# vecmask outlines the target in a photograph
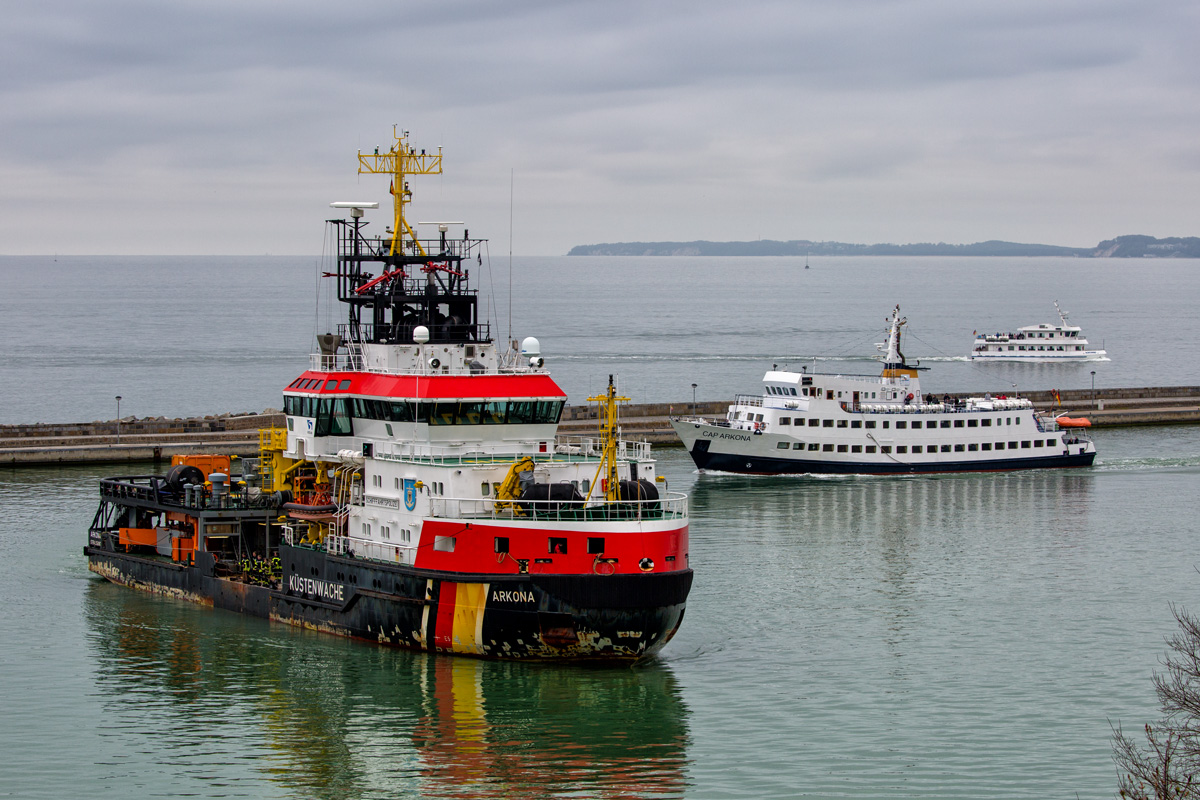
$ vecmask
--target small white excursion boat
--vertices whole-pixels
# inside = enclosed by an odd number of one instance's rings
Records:
[[[1060,325],[1043,324],[1020,327],[1016,333],[984,333],[976,332],[974,345],[969,358],[974,361],[1063,362],[1088,361],[1109,361],[1104,349],[1089,349],[1088,341],[1082,336],[1080,327],[1068,323],[1067,312],[1063,311],[1055,300],[1054,304],[1061,321]]]

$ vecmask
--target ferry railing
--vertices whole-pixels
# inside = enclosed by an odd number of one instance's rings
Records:
[[[580,523],[604,521],[652,521],[687,518],[687,497],[684,493],[668,492],[656,499],[604,502],[586,504],[581,501],[562,501],[556,500],[504,501],[497,508],[497,501],[491,498],[467,498],[431,497],[429,516],[436,518],[520,521],[527,520]]]
[[[957,402],[938,402],[880,403],[843,401],[840,405],[846,413],[875,414],[968,413],[975,414],[985,414],[1016,411],[1033,408],[1032,402],[1023,398],[1009,398],[992,401],[985,401],[981,404],[973,399]]]

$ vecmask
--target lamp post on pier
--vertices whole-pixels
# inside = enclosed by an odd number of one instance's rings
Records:
[[[118,445],[120,442],[120,402],[122,398],[120,395],[115,397],[116,401],[117,410],[116,427],[116,438]]]
[[[692,417],[696,416],[696,396],[697,384],[692,382],[691,386],[693,390]]]
[[[1091,385],[1093,403],[1094,407],[1096,404],[1096,400],[1095,379],[1096,371],[1092,369],[1091,374],[1091,379],[1092,387]]]

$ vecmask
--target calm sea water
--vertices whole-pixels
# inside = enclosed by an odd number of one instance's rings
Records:
[[[81,552],[102,469],[68,468],[0,472],[0,693],[5,723],[0,730],[0,794],[30,798],[160,796],[328,798],[681,797],[1043,798],[1113,796],[1110,721],[1135,731],[1157,714],[1150,677],[1173,626],[1170,603],[1200,608],[1195,552],[1200,427],[1102,432],[1100,466],[1082,471],[939,477],[792,480],[696,475],[680,449],[661,452],[671,487],[693,493],[692,559],[697,576],[683,628],[656,662],[630,669],[507,664],[390,651],[135,593],[91,578]]]
[[[515,259],[510,282],[507,262],[477,266],[473,278],[497,340],[537,336],[551,372],[575,404],[603,390],[611,373],[635,402],[691,402],[693,382],[698,400],[730,399],[735,392],[758,392],[762,374],[774,364],[865,374],[878,372],[876,343],[884,341],[885,319],[898,302],[909,322],[904,354],[932,369],[921,377],[926,391],[953,392],[1090,387],[1094,376],[1097,387],[1200,384],[1194,353],[1196,304],[1200,297],[1200,262],[1193,260],[833,258],[809,262],[784,258],[542,258]],[[0,257],[0,314],[6,334],[0,338],[0,423],[113,420],[120,394],[122,416],[174,416],[262,410],[281,405],[281,390],[307,365],[315,335],[345,320],[338,305],[317,282],[328,261],[317,257],[162,258]],[[1091,342],[1108,348],[1112,362],[1065,365],[967,363],[974,331],[1012,330],[1022,325],[1057,321],[1052,300],[1058,299]]]
[[[93,579],[81,551],[96,503],[97,466],[0,472],[0,750],[0,795],[34,798],[160,796],[321,798],[668,797],[1044,798],[1113,796],[1110,722],[1135,732],[1157,715],[1151,677],[1173,627],[1170,603],[1200,610],[1195,540],[1200,470],[1200,427],[1097,431],[1098,466],[1076,471],[900,478],[775,479],[696,474],[682,450],[659,451],[671,488],[692,493],[692,562],[697,575],[683,629],[658,660],[630,670],[494,663],[385,650],[143,595]],[[1192,263],[848,260],[797,271],[795,262],[567,259],[531,261],[537,281],[514,283],[514,335],[537,334],[565,389],[578,401],[615,371],[635,399],[683,400],[695,381],[702,400],[754,387],[766,361],[824,353],[845,340],[863,372],[890,304],[900,302],[913,324],[911,356],[965,352],[972,331],[1053,319],[1044,308],[1056,294],[1095,341],[1105,338],[1115,361],[1097,366],[1097,385],[1194,384],[1187,301],[1197,296]],[[314,259],[59,260],[0,259],[11,289],[0,301],[10,333],[4,346],[6,421],[105,419],[110,395],[123,394],[122,414],[175,414],[265,408],[302,365],[321,312],[312,312]],[[983,388],[1006,376],[957,361],[937,361],[925,381],[930,389]],[[1090,379],[1090,368],[1015,372],[1034,389]]]

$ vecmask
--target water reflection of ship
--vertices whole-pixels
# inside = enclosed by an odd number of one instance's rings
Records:
[[[730,528],[760,527],[803,531],[808,537],[839,536],[861,530],[883,531],[909,520],[915,527],[927,527],[931,522],[945,521],[963,529],[982,523],[998,534],[1022,523],[1018,516],[1061,522],[1064,529],[1081,530],[1090,508],[1094,474],[1029,472],[994,475],[971,474],[917,477],[888,481],[870,477],[800,480],[793,478],[748,478],[731,475],[706,475],[695,481],[693,507],[704,515],[719,513]]]
[[[466,659],[441,659],[418,653],[365,647],[300,631],[289,633],[243,617],[208,612],[93,583],[85,596],[89,641],[97,666],[97,691],[104,697],[113,730],[136,739],[135,747],[176,765],[179,752],[193,753],[189,780],[224,782],[233,764],[252,765],[250,778],[314,796],[531,797],[580,792],[590,797],[675,797],[684,794],[688,738],[687,713],[673,672],[666,665],[588,669]]]

